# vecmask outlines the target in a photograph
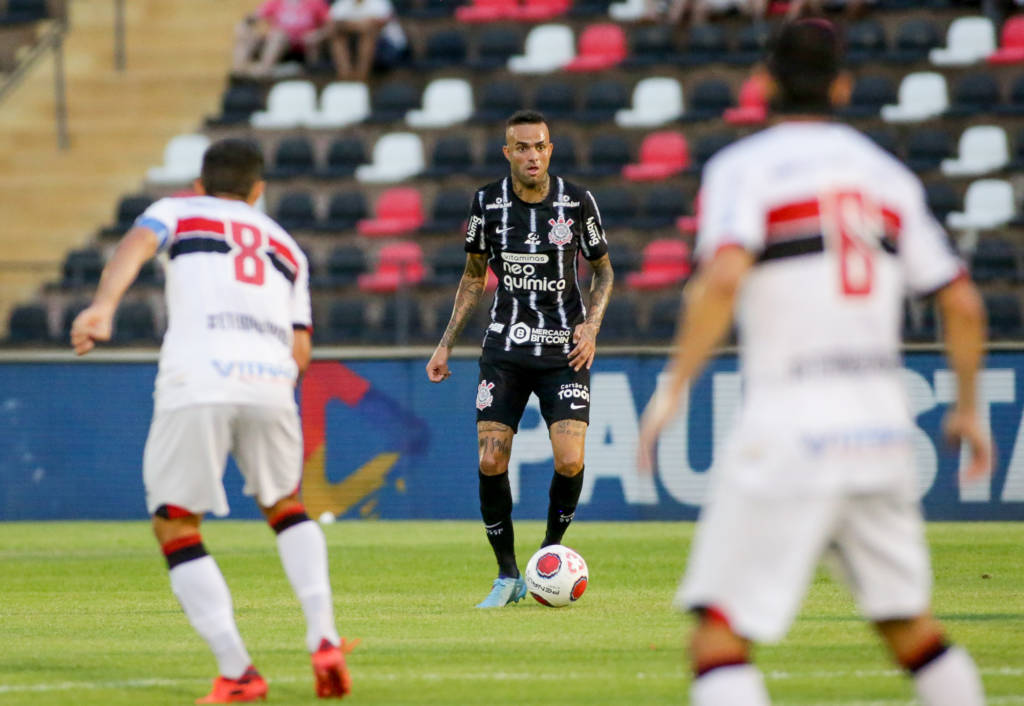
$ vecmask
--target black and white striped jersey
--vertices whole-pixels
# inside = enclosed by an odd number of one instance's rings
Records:
[[[541,203],[526,203],[515,195],[510,176],[485,186],[475,193],[467,226],[465,249],[468,253],[487,254],[490,267],[499,279],[490,311],[492,317],[483,342],[485,348],[526,353],[534,356],[565,355],[572,349],[572,329],[584,320],[586,314],[577,277],[578,252],[592,262],[607,254],[607,242],[596,201],[590,192],[559,177],[551,176],[549,195]]]

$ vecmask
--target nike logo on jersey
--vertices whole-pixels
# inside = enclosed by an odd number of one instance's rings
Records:
[[[496,228],[495,233],[496,234],[503,234],[514,229],[514,226],[507,226],[509,227],[501,228]]]
[[[570,409],[576,410],[585,408],[588,405],[584,404],[579,404],[571,403],[570,405]]]

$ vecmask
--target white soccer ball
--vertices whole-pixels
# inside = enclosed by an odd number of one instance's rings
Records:
[[[525,580],[528,592],[541,604],[551,607],[563,607],[576,602],[585,592],[588,581],[588,568],[586,562],[577,552],[563,545],[551,545],[538,550],[530,559],[525,571]]]

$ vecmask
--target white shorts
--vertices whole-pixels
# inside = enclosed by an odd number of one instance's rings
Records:
[[[198,515],[209,512],[219,516],[227,516],[229,509],[222,481],[229,453],[233,456],[245,480],[244,494],[255,497],[261,506],[268,507],[297,490],[301,479],[303,442],[298,415],[294,409],[254,405],[220,404],[205,404],[157,411],[152,421],[144,452],[143,471],[147,509],[151,515],[162,505],[175,505]]]
[[[723,613],[736,633],[755,642],[775,642],[787,633],[820,560],[826,558],[851,590],[863,615],[873,621],[911,617],[923,613],[928,607],[931,588],[931,571],[920,508],[915,500],[895,493],[768,496],[739,489],[733,484],[719,483],[701,515],[684,579],[676,597],[676,606],[686,609],[713,606]]]

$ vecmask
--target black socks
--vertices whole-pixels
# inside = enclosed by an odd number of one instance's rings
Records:
[[[560,544],[566,530],[573,519],[582,487],[584,475],[584,468],[574,476],[570,477],[554,472],[549,491],[549,503],[546,532],[544,540],[541,546],[548,546],[554,544]]]
[[[511,515],[513,503],[508,475],[507,471],[498,475],[489,476],[479,472],[479,485],[480,507],[486,533],[495,555],[499,569],[499,576],[503,578],[519,578],[519,572],[515,556],[513,527]]]

